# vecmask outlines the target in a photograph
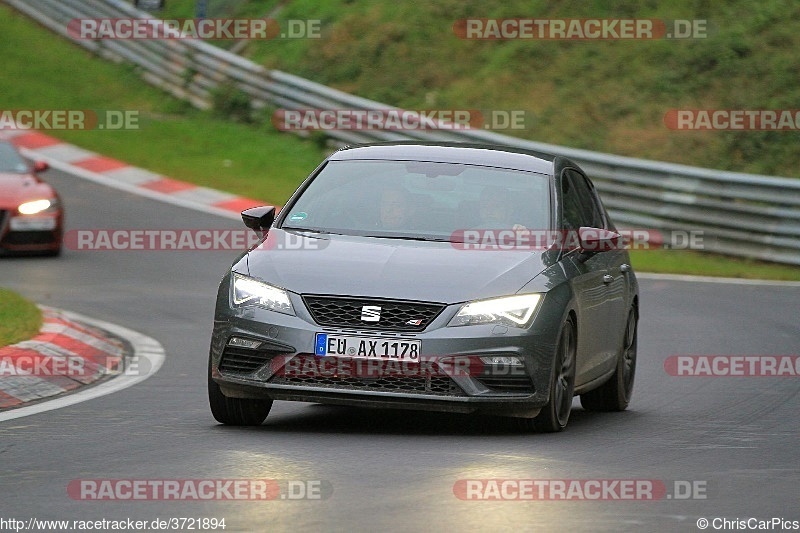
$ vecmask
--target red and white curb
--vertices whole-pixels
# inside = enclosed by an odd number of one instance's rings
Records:
[[[43,325],[38,335],[30,340],[0,348],[0,422],[63,407],[115,392],[145,380],[156,373],[163,363],[165,354],[162,345],[153,339],[121,326],[83,316],[72,312],[41,306],[43,313]]]
[[[0,139],[8,140],[20,149],[23,155],[32,159],[46,161],[51,167],[103,185],[177,205],[238,220],[242,210],[265,204],[259,201],[169,178],[87,150],[83,149],[37,131],[17,129],[0,130]]]

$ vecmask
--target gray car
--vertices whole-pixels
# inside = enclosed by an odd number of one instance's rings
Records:
[[[331,155],[304,181],[277,216],[275,207],[259,207],[242,212],[244,224],[263,235],[262,243],[238,258],[219,286],[210,352],[208,383],[211,411],[219,423],[256,426],[265,420],[275,399],[355,406],[493,414],[517,418],[523,428],[547,432],[564,430],[576,394],[587,411],[622,411],[629,405],[634,380],[639,309],[638,286],[625,245],[585,173],[567,158],[494,146],[458,144],[383,143],[344,148]]]

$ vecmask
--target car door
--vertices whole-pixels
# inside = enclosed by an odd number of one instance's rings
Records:
[[[578,302],[578,353],[577,368],[578,384],[600,377],[614,367],[625,319],[625,281],[621,271],[624,251],[613,250],[598,253],[584,261],[579,261],[577,252],[570,252],[570,258],[578,272],[572,283]],[[562,197],[564,230],[575,232],[582,226],[609,229],[607,217],[588,179],[576,169],[565,169],[562,176]]]
[[[604,279],[607,289],[607,298],[605,306],[608,311],[607,318],[607,339],[610,344],[607,350],[610,358],[602,365],[609,370],[614,370],[616,363],[616,355],[622,346],[627,320],[627,313],[630,306],[631,289],[628,277],[632,271],[627,250],[623,249],[615,249],[600,253],[606,268]],[[591,180],[576,171],[582,178],[587,187],[593,207],[592,208],[602,225],[597,226],[607,230],[616,231],[603,206],[598,193]]]

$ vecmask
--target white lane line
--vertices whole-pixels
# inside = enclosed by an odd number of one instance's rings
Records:
[[[58,310],[71,319],[107,331],[124,339],[131,344],[133,351],[132,357],[125,362],[132,368],[139,368],[140,372],[124,372],[117,376],[98,385],[85,388],[65,396],[36,404],[11,410],[0,414],[0,422],[37,414],[73,405],[120,391],[143,381],[154,375],[161,367],[165,359],[165,352],[161,344],[154,339],[132,330],[115,324],[91,318],[69,311]],[[40,306],[46,310],[50,308]]]

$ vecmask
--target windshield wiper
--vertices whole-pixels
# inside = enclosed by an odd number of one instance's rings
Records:
[[[339,233],[331,232],[331,231],[314,228],[307,228],[287,227],[285,226],[280,229],[286,230],[315,233],[320,234],[327,234],[342,235]]]
[[[410,236],[377,235],[364,235],[365,237],[376,238],[381,238],[401,240],[423,241],[428,242],[451,242],[448,238],[434,237]]]

